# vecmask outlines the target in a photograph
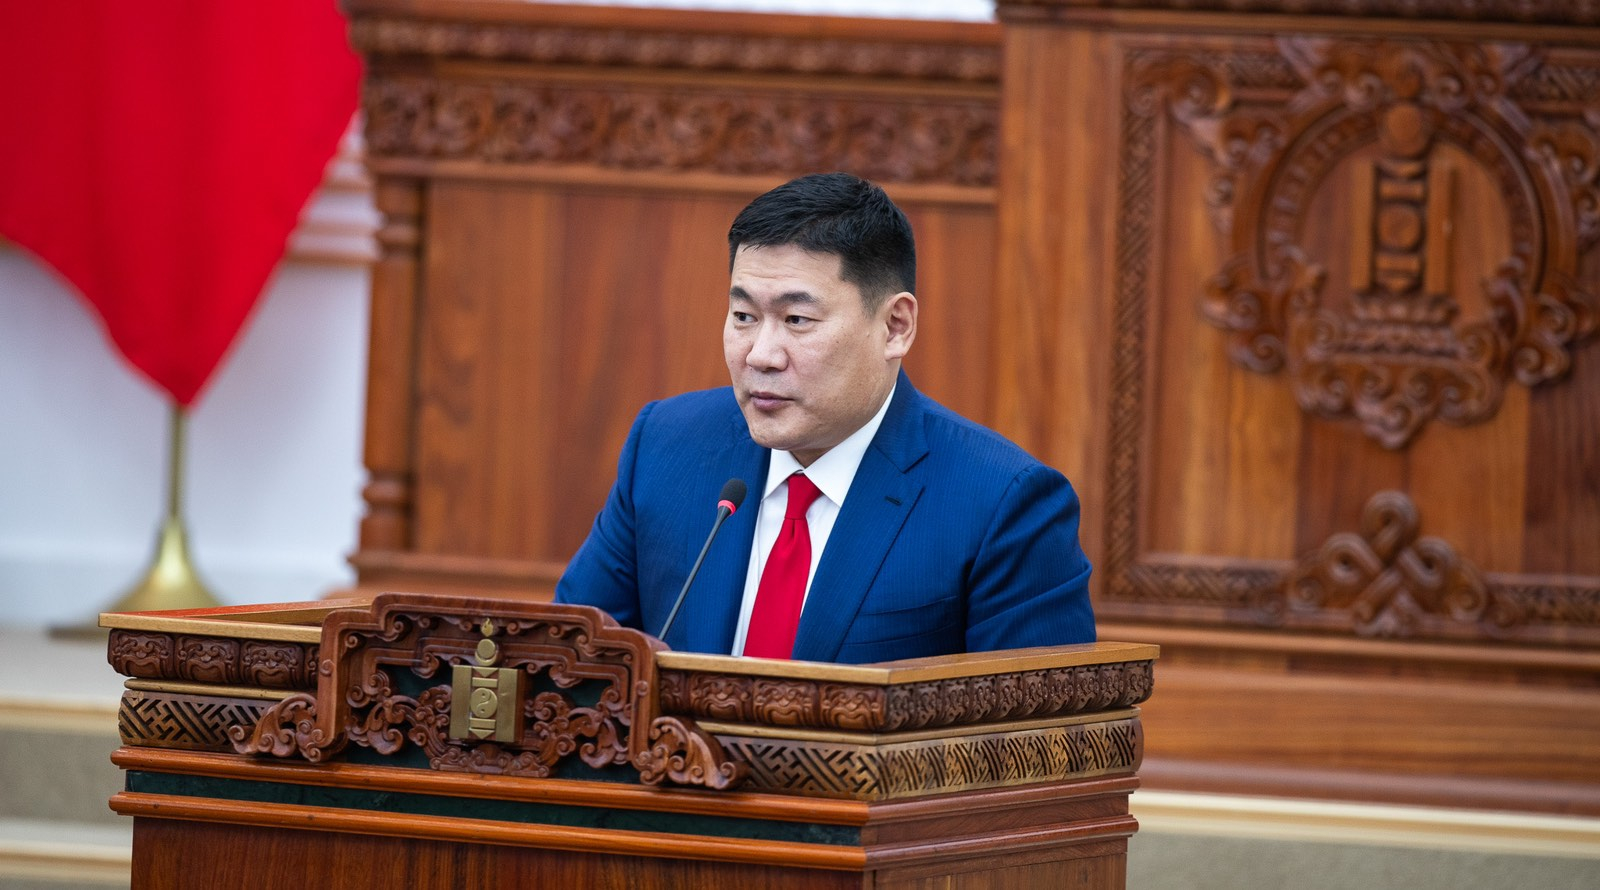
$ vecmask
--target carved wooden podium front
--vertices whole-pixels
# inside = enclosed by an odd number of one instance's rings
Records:
[[[135,818],[134,887],[734,887],[743,888],[1122,887],[1127,839],[1137,828],[1127,809],[1144,747],[1137,706],[1150,695],[1155,646],[1111,643],[850,666],[678,653],[588,607],[428,595],[384,594],[374,601],[107,615],[110,661],[128,679],[119,717],[126,790],[112,797],[112,809]]]

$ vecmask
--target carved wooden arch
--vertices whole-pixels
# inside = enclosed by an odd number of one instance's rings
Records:
[[[1464,426],[1493,418],[1511,380],[1530,387],[1562,377],[1571,365],[1570,346],[1596,329],[1595,297],[1578,277],[1580,257],[1600,238],[1600,117],[1579,92],[1525,102],[1520,92],[1544,60],[1530,47],[1513,44],[1471,45],[1424,41],[1351,41],[1300,37],[1279,40],[1281,63],[1246,66],[1183,55],[1160,57],[1136,71],[1130,97],[1134,113],[1148,115],[1163,105],[1214,164],[1207,206],[1233,255],[1207,284],[1201,307],[1205,319],[1232,334],[1230,356],[1242,366],[1264,373],[1287,371],[1302,409],[1326,418],[1354,417],[1370,437],[1391,449],[1403,447],[1433,418]],[[1325,262],[1300,235],[1312,205],[1334,168],[1371,146],[1378,158],[1356,167],[1349,204],[1354,230],[1347,282],[1329,282]],[[1473,313],[1451,283],[1453,226],[1503,225],[1511,248],[1482,286],[1484,311]],[[1505,220],[1467,220],[1453,203],[1453,181],[1464,162],[1495,183],[1505,203]]]

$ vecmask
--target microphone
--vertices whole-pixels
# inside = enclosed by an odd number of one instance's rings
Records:
[[[679,593],[670,613],[656,637],[663,640],[674,621],[684,600],[690,586],[697,574],[713,540],[724,521],[734,513],[742,503],[748,487],[741,479],[731,478],[724,484],[719,495],[715,522]]]

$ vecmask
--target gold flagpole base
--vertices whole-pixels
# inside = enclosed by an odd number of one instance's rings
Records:
[[[119,599],[103,611],[120,612],[210,608],[222,605],[199,576],[190,558],[187,532],[182,511],[183,445],[186,419],[184,409],[174,403],[172,407],[168,475],[167,512],[157,536],[151,562],[142,577]],[[95,619],[89,622],[50,628],[51,636],[75,638],[105,637],[108,633]]]
[[[222,605],[197,573],[188,554],[187,533],[180,519],[169,517],[163,524],[157,538],[154,558],[142,578],[114,603],[103,610],[109,612],[121,612],[210,608]],[[108,636],[109,631],[99,626],[97,618],[94,622],[49,628],[52,636],[70,638],[91,638]]]
[[[167,517],[157,538],[155,556],[145,575],[120,599],[104,611],[116,612],[208,608],[222,605],[198,575],[189,556],[186,530],[180,517]]]

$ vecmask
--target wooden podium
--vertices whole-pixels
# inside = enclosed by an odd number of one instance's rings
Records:
[[[111,665],[128,678],[119,716],[126,790],[111,798],[112,809],[135,818],[133,887],[335,887],[991,888],[1123,887],[1127,840],[1138,827],[1127,811],[1143,749],[1138,707],[1151,693],[1154,645],[1108,643],[851,666],[678,653],[588,607],[430,595],[381,594],[374,600],[105,615]]]

